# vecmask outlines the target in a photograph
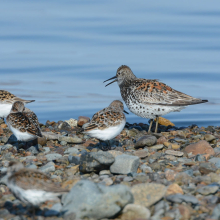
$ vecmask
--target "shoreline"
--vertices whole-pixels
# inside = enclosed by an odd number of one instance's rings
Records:
[[[148,124],[139,123],[131,124],[127,123],[121,134],[111,141],[111,150],[107,151],[100,150],[105,148],[107,144],[82,133],[82,125],[89,119],[82,117],[77,121],[73,120],[53,122],[48,121],[44,124],[40,124],[44,137],[29,143],[29,148],[24,149],[24,144],[18,142],[2,119],[0,119],[0,171],[6,170],[10,160],[19,160],[28,168],[38,169],[50,176],[54,181],[60,183],[63,188],[71,190],[61,201],[50,201],[41,205],[35,214],[43,219],[75,219],[87,217],[94,219],[148,219],[152,220],[163,219],[218,219],[220,215],[219,197],[220,171],[220,128],[212,126],[202,127],[191,125],[185,128],[161,125],[159,127],[161,133],[155,134],[147,134]],[[13,196],[5,184],[5,178],[0,176],[0,217],[8,219],[22,215],[27,219],[27,207]]]

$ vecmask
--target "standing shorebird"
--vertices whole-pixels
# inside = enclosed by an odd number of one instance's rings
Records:
[[[94,137],[103,141],[110,140],[114,138],[118,135],[120,134],[124,127],[126,122],[126,118],[123,112],[127,113],[128,114],[124,109],[123,103],[121,101],[115,100],[108,107],[101,110],[93,115],[91,121],[83,126],[84,130],[84,133],[88,134],[89,136]]]
[[[0,117],[6,118],[10,112],[11,109],[14,102],[19,101],[23,102],[25,104],[36,101],[34,100],[25,100],[17,97],[9,92],[4,90],[0,90]]]
[[[33,210],[33,215],[36,208],[42,203],[48,200],[54,200],[56,199],[64,193],[68,192],[68,190],[63,189],[59,187],[55,184],[55,182],[42,172],[37,170],[33,169],[24,168],[23,164],[18,162],[12,161],[11,161],[8,168],[7,169],[7,185],[11,192],[13,193],[15,197],[23,202],[27,205],[28,205],[32,206]]]
[[[146,118],[150,118],[151,121],[148,132],[150,132],[153,121],[156,117],[156,124],[155,133],[157,133],[159,116],[167,114],[171,112],[180,111],[184,108],[189,105],[197,104],[206,102],[209,100],[202,100],[198,98],[195,98],[173,89],[165,84],[156,80],[145,79],[137,78],[129,67],[125,65],[119,67],[115,76],[103,82],[116,79],[105,86],[107,86],[117,81],[120,88],[121,95],[124,101],[131,112],[141,117]]]
[[[10,129],[16,137],[18,141],[25,141],[25,142],[33,140],[37,138],[38,137],[42,137],[42,135],[37,117],[35,113],[31,111],[25,112],[25,110],[24,103],[20,101],[15,101],[17,102],[14,102],[11,110],[9,115],[7,116],[6,121]]]

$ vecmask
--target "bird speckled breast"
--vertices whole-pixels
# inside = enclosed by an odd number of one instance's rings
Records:
[[[185,106],[170,106],[163,103],[168,100],[164,100],[165,95],[170,93],[173,89],[166,85],[155,80],[149,80],[138,79],[140,80],[135,80],[132,82],[127,83],[127,85],[120,86],[121,92],[122,97],[130,111],[135,114],[141,117],[146,118],[154,118],[157,116],[165,115],[166,114],[173,111],[180,111]],[[170,99],[170,104],[172,104],[171,101]]]

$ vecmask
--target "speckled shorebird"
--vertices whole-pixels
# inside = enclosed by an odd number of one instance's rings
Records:
[[[209,100],[202,100],[198,98],[195,98],[173,89],[165,84],[154,79],[155,80],[137,78],[129,67],[125,65],[121,65],[118,69],[115,76],[105,81],[116,79],[105,86],[107,86],[117,81],[120,88],[121,95],[124,101],[131,112],[141,117],[146,118],[150,118],[151,121],[148,132],[150,132],[153,121],[156,117],[156,126],[155,131],[157,133],[159,116],[167,114],[171,112],[180,111],[185,107],[189,105],[197,104],[206,102]]]
[[[14,102],[11,110],[9,115],[7,116],[6,121],[10,130],[11,130],[16,137],[18,141],[25,141],[25,142],[33,140],[37,138],[38,137],[42,137],[42,135],[37,117],[35,113],[31,111],[25,111],[24,103],[20,101],[15,101],[17,102]]]
[[[123,112],[127,113],[128,114],[124,109],[123,103],[121,101],[115,100],[108,107],[101,110],[93,115],[91,121],[83,126],[85,134],[86,132],[89,136],[94,137],[100,140],[104,141],[108,140],[108,141],[114,138],[118,135],[120,134],[124,127],[126,122],[126,118]],[[110,148],[110,143],[109,146]]]
[[[16,101],[20,101],[24,103],[25,104],[36,101],[34,100],[25,100],[17,97],[9,92],[4,90],[0,90],[0,117],[6,118],[10,112],[11,109],[14,102]]]
[[[32,169],[24,168],[23,164],[19,162],[11,161],[8,168],[7,169],[7,185],[10,190],[14,195],[17,198],[26,204],[32,206],[34,212],[35,208],[39,206],[42,203],[48,200],[54,200],[56,199],[64,193],[68,192],[68,190],[62,188],[56,184],[55,183],[52,179],[42,172],[38,170]]]

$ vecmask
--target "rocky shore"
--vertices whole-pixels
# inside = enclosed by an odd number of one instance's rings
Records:
[[[220,219],[220,193],[219,189],[220,183],[220,127],[209,126],[205,128],[194,125],[179,128],[165,120],[160,121],[159,134],[147,134],[148,124],[127,124],[121,134],[111,141],[111,150],[107,151],[100,150],[106,148],[108,144],[88,136],[82,133],[82,125],[89,121],[88,117],[79,117],[78,120],[71,119],[67,121],[52,122],[48,121],[44,124],[40,124],[44,137],[29,143],[27,148],[24,143],[19,143],[1,118],[0,123],[0,172],[5,171],[10,160],[19,160],[28,168],[38,169],[50,176],[55,182],[59,182],[63,188],[70,189],[69,193],[64,195],[61,200],[45,202],[36,212],[36,219],[64,219],[68,220],[77,219],[112,219],[131,220],[135,219],[150,220],[185,220],[189,219],[198,220],[204,219],[209,220]],[[0,177],[0,220],[5,219],[18,220],[31,219],[29,209],[13,196],[5,184],[5,177]],[[155,124],[152,128],[153,132]]]

